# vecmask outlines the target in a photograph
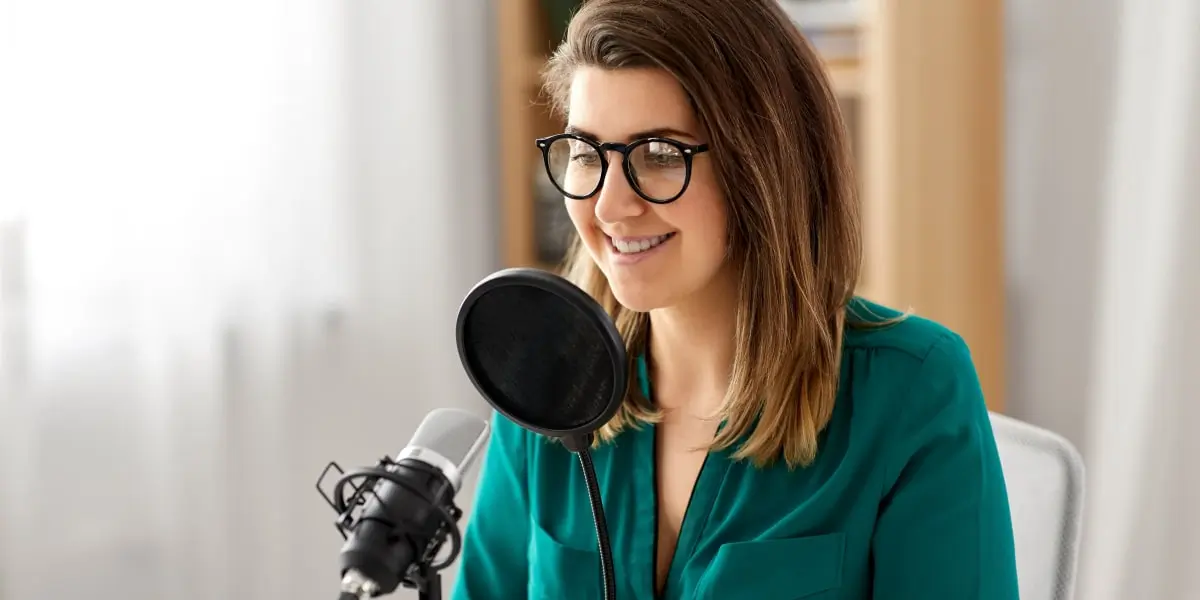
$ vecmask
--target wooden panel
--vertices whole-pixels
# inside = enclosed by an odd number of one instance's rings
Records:
[[[844,97],[854,97],[860,95],[862,87],[862,81],[861,72],[857,64],[832,63],[826,65],[826,71],[832,86],[838,95]]]
[[[532,266],[534,232],[533,227],[532,183],[529,169],[535,148],[531,141],[530,109],[530,50],[536,16],[530,0],[499,0],[496,7],[497,47],[497,77],[499,104],[499,133],[500,181],[502,193],[501,216],[503,262],[505,266]]]
[[[1002,0],[923,0],[919,2],[876,0],[870,7],[871,33],[865,40],[867,70],[863,84],[869,99],[864,115],[869,139],[865,153],[866,232],[870,241],[869,278],[880,301],[935,319],[962,334],[972,349],[990,409],[1001,411],[1004,399],[1004,314],[1002,148]]]

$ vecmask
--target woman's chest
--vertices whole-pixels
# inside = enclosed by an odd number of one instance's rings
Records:
[[[685,517],[696,487],[697,479],[704,467],[708,454],[698,447],[712,437],[711,433],[704,437],[694,436],[695,440],[689,439],[686,435],[676,434],[673,438],[662,426],[656,440],[656,459],[654,467],[656,515],[655,532],[655,590],[662,590],[669,576]]]
[[[661,598],[674,600],[719,598],[725,600],[859,599],[869,597],[869,545],[879,500],[861,492],[872,488],[870,470],[843,463],[788,473],[756,469],[720,453],[684,460],[656,459],[652,435],[626,438],[595,453],[595,465],[612,548],[619,599],[655,600],[656,573],[664,575],[665,585]],[[533,520],[530,547],[530,598],[602,599],[595,527],[579,462],[558,447],[546,447],[531,468],[530,500]]]

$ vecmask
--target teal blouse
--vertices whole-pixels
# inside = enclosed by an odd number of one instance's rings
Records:
[[[831,422],[821,436],[817,459],[809,467],[790,470],[782,463],[763,469],[729,458],[730,451],[710,453],[701,470],[683,520],[662,599],[779,600],[806,599],[945,600],[1006,600],[1018,598],[1013,536],[1005,483],[986,407],[967,346],[958,335],[929,320],[911,316],[897,326],[846,331],[840,388]],[[516,599],[602,599],[597,543],[584,481],[577,459],[560,445],[523,430],[497,413],[481,472],[474,509],[465,530],[453,600]],[[622,600],[654,600],[656,506],[654,425],[627,431],[593,453],[614,555],[617,596]],[[876,305],[865,305],[878,316],[896,314]],[[649,397],[651,384],[641,368],[641,385]]]

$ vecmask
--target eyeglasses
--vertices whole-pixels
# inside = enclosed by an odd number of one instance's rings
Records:
[[[706,144],[693,145],[667,138],[649,138],[636,140],[628,144],[614,143],[600,143],[575,134],[563,133],[535,140],[541,150],[548,176],[558,190],[567,197],[574,199],[588,199],[600,190],[610,164],[607,157],[609,150],[621,153],[624,173],[633,190],[642,198],[652,203],[665,204],[675,201],[684,193],[690,181],[694,156],[710,149]]]

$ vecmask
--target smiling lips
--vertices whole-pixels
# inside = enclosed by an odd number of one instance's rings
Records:
[[[629,255],[643,253],[663,243],[675,235],[673,232],[668,234],[648,237],[609,237],[612,247],[621,254]]]

